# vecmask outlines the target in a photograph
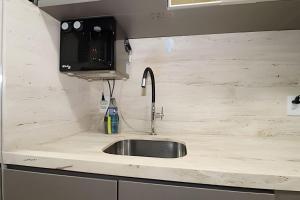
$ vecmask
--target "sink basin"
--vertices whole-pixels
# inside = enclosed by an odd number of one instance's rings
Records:
[[[147,140],[123,140],[115,143],[111,145],[104,150],[105,153],[118,155],[135,156],[149,157],[166,158],[177,158],[185,156],[187,153],[186,146],[183,144],[177,142],[169,141]]]

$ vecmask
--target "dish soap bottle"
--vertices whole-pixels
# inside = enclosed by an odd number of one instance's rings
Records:
[[[116,106],[116,102],[115,98],[111,98],[110,101],[109,107],[108,108],[104,119],[105,127],[105,133],[108,134],[117,134],[119,130],[119,122],[118,107]]]

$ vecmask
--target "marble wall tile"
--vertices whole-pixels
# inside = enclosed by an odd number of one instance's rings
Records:
[[[287,117],[286,112],[286,96],[299,94],[300,70],[300,31],[276,31],[270,32],[239,33],[165,38],[134,39],[130,41],[133,49],[132,62],[127,68],[130,78],[126,81],[117,81],[115,93],[121,114],[125,120],[121,120],[121,132],[138,132],[150,130],[150,91],[148,87],[145,97],[139,84],[145,67],[150,66],[154,71],[156,79],[157,105],[158,110],[163,104],[165,112],[165,118],[161,121],[157,120],[157,129],[160,134],[168,133],[181,134],[197,133],[202,134],[224,134],[269,136],[283,134],[299,134],[300,126],[298,117]],[[57,138],[66,137],[82,131],[103,132],[103,115],[98,112],[100,96],[103,89],[108,94],[106,82],[89,82],[61,74],[58,69],[59,57],[59,22],[41,11],[29,2],[21,0],[5,0],[5,35],[4,80],[3,113],[4,125],[3,129],[6,148],[17,148],[34,143],[40,143]]]
[[[132,40],[133,51],[133,61],[130,67],[130,79],[124,83],[120,92],[120,106],[124,116],[132,127],[137,130],[149,130],[150,99],[141,96],[141,90],[139,85],[143,70],[147,66],[151,66],[156,76],[157,106],[164,105],[165,117],[163,121],[158,120],[157,127],[160,132],[177,132],[187,133],[192,132],[202,134],[239,134],[260,135],[299,134],[299,118],[286,116],[286,96],[299,94],[300,69],[300,36],[299,31],[282,31],[280,32],[269,32],[241,33],[163,38],[155,38]],[[132,129],[123,124],[123,131],[131,131]]]
[[[59,62],[59,43],[60,23],[56,20],[41,11],[35,6],[28,1],[20,0],[5,0],[5,29],[4,34],[5,38],[4,75],[3,117],[3,122],[4,143],[7,148],[20,147],[34,143],[43,142],[52,138],[63,137],[89,129],[95,106],[98,100],[100,83],[90,83],[84,80],[69,77],[60,73],[58,68]]]

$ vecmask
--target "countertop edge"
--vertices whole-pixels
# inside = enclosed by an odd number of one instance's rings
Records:
[[[150,166],[130,164],[93,161],[86,161],[73,159],[57,158],[27,155],[21,155],[16,152],[3,152],[4,164],[11,165],[19,165],[23,166],[62,170],[87,173],[138,178],[157,180],[180,182],[198,184],[247,188],[258,189],[294,191],[300,192],[300,177],[290,176],[282,176],[258,174],[236,173],[217,171],[202,170],[175,168]]]

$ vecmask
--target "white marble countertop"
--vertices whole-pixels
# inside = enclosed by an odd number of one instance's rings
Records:
[[[295,191],[300,191],[300,136],[279,136],[265,137],[243,136],[207,135],[184,134],[176,135],[161,134],[157,136],[134,134],[106,135],[97,133],[82,133],[68,137],[59,139],[33,146],[29,148],[4,152],[4,163],[11,164],[55,169],[121,176],[153,179],[184,182],[228,186],[267,189]],[[159,140],[163,139],[179,141],[186,144],[187,148],[187,156],[180,158],[170,159],[112,155],[101,152],[103,149],[116,141],[129,138],[150,139],[155,139]]]

